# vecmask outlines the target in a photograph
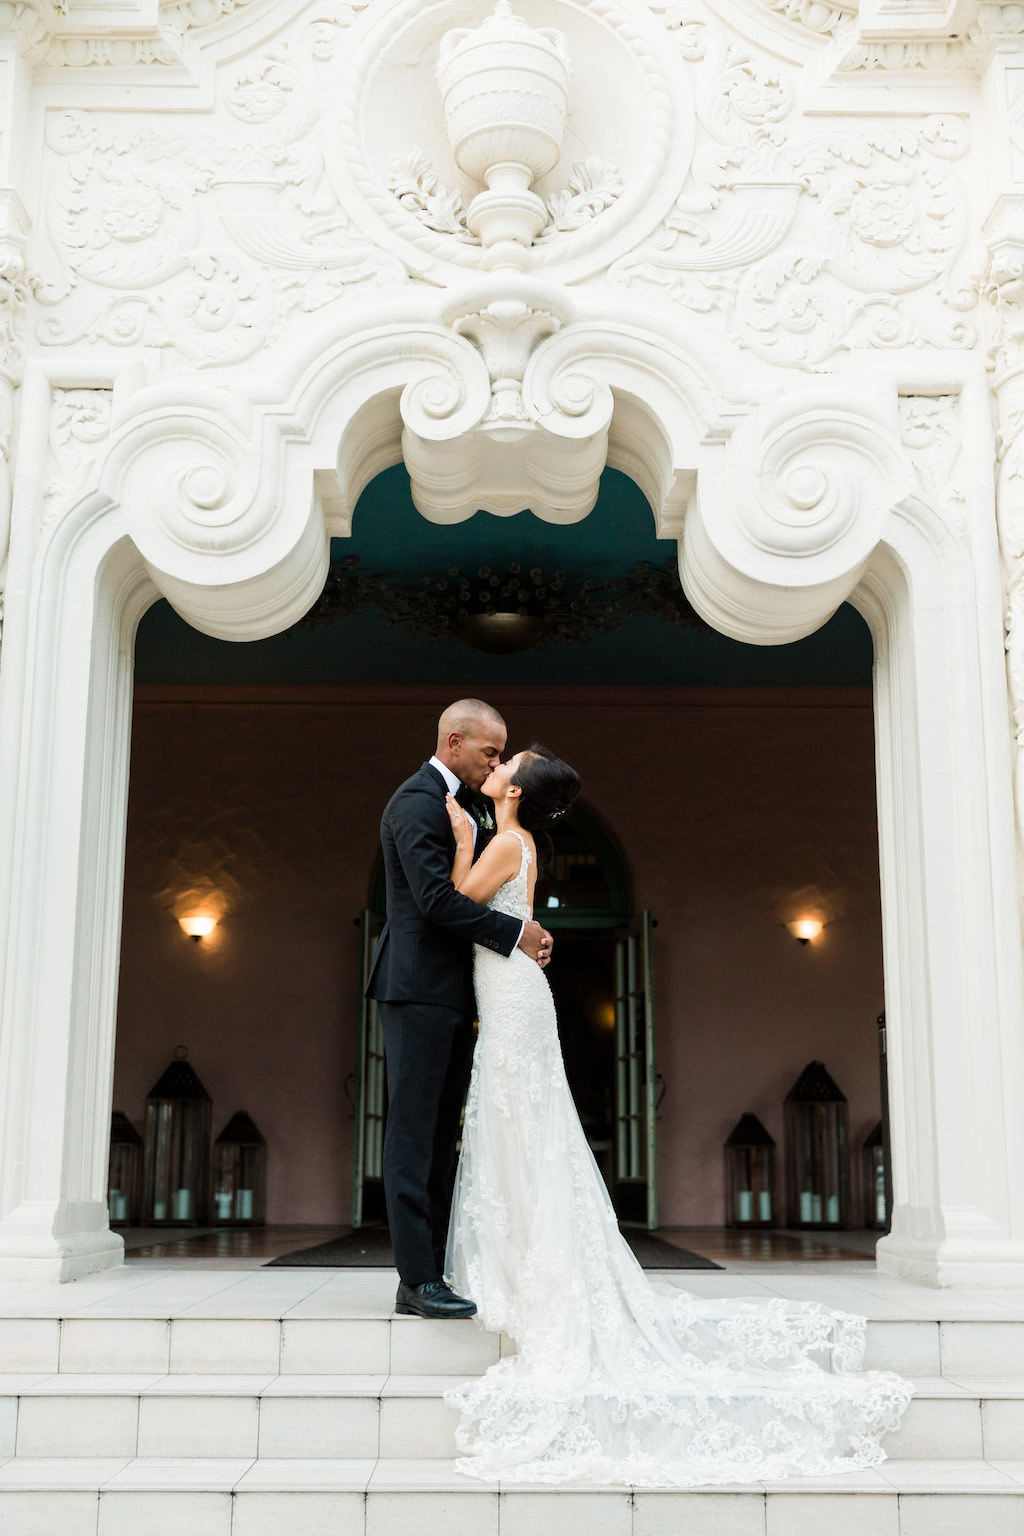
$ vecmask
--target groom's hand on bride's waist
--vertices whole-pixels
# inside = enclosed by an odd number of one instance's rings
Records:
[[[546,966],[551,958],[553,941],[551,934],[536,921],[532,920],[526,923],[519,941],[519,948],[542,967]]]

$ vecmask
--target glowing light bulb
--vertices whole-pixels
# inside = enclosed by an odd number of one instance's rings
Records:
[[[800,943],[805,944],[818,937],[824,926],[821,920],[811,917],[804,917],[787,922],[785,926],[792,936],[796,938]]]
[[[207,914],[194,913],[183,916],[178,919],[180,926],[186,935],[194,941],[199,942],[210,934],[217,925],[217,917]]]

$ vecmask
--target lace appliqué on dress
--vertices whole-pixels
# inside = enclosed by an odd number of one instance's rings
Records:
[[[898,1424],[912,1393],[909,1384],[891,1373],[861,1372],[866,1324],[861,1318],[784,1300],[702,1300],[666,1281],[649,1282],[619,1231],[611,1201],[578,1119],[564,1071],[551,992],[543,971],[518,949],[507,959],[477,946],[474,967],[479,1026],[448,1240],[446,1276],[458,1291],[476,1300],[480,1324],[513,1337],[519,1352],[494,1364],[482,1377],[445,1393],[445,1400],[461,1409],[459,1469],[476,1477],[548,1483],[587,1481],[650,1487],[680,1487],[831,1474],[873,1466],[885,1459],[879,1439]],[[527,918],[530,856],[524,841],[519,873],[501,887],[488,905],[516,917]]]

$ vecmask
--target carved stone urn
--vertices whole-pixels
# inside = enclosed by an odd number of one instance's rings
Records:
[[[507,0],[498,0],[495,13],[476,28],[451,30],[443,37],[437,69],[449,139],[459,168],[488,189],[475,197],[467,210],[468,229],[481,240],[487,267],[526,267],[529,247],[547,221],[543,200],[530,190],[533,182],[554,168],[560,154],[566,119],[571,65],[564,37],[553,28],[536,29],[514,14]]]

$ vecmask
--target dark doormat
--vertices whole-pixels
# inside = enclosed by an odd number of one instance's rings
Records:
[[[264,1267],[339,1267],[394,1268],[394,1260],[388,1229],[383,1226],[346,1231],[333,1240],[277,1257],[269,1261]],[[624,1228],[623,1234],[643,1269],[720,1269],[724,1267],[698,1254],[671,1244],[646,1231]]]

